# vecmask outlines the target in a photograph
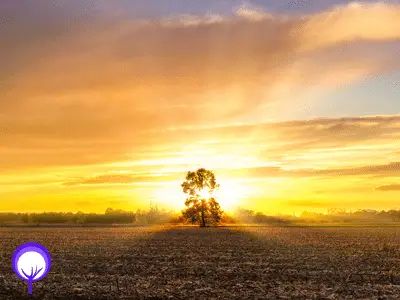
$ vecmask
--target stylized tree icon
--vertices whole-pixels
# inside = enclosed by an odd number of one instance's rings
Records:
[[[28,294],[32,294],[32,285],[33,281],[35,278],[43,268],[43,267],[39,269],[39,272],[37,269],[37,264],[36,267],[35,271],[33,271],[33,267],[31,267],[31,274],[29,275],[28,276],[22,268],[21,270],[23,274],[24,274],[27,279],[28,277]]]
[[[28,282],[28,294],[32,294],[32,286],[33,282],[38,281],[44,278],[47,274],[50,269],[51,262],[50,255],[46,248],[42,245],[35,243],[31,242],[22,245],[15,250],[12,260],[13,269],[17,276],[24,280]]]

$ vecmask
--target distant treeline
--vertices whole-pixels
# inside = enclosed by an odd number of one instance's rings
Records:
[[[360,223],[385,223],[400,222],[400,210],[378,211],[377,210],[365,209],[349,212],[343,209],[332,208],[327,210],[327,214],[305,211],[298,217],[292,215],[268,216],[262,213],[244,209],[238,209],[235,213],[235,218],[243,223],[258,223],[281,224],[302,224],[313,223],[311,224],[320,223],[320,224],[327,223],[341,223],[345,224]]]
[[[261,212],[254,212],[256,211],[240,208],[230,215],[224,215],[223,221],[230,223],[258,224],[284,225],[289,224],[291,220],[290,216],[275,216],[267,215]]]
[[[108,208],[103,214],[76,212],[78,213],[66,212],[27,213],[0,213],[0,224],[18,223],[31,224],[83,224],[81,225],[90,224],[161,224],[171,222],[177,222],[179,218],[176,214],[153,206],[150,210],[137,210],[136,212],[124,211],[124,210]]]
[[[327,214],[318,213],[305,211],[300,215],[300,219],[309,221],[310,222],[318,222],[322,223],[326,222],[339,223],[383,223],[400,222],[400,210],[396,210],[380,211],[369,209],[365,209],[349,212],[343,209],[329,209]]]
[[[20,223],[37,225],[44,224],[107,224],[180,224],[185,222],[180,213],[159,209],[155,206],[147,210],[143,210],[139,209],[135,212],[109,208],[102,214],[76,212],[78,213],[66,212],[58,213],[54,212],[40,213],[0,213],[0,224]],[[254,224],[286,225],[293,224],[308,224],[341,223],[345,224],[360,223],[385,223],[400,222],[400,210],[379,211],[366,209],[352,212],[347,212],[342,209],[329,209],[327,214],[304,211],[299,217],[288,215],[271,216],[264,213],[242,208],[238,208],[235,212],[228,214],[224,213],[220,223],[231,224],[235,223]]]

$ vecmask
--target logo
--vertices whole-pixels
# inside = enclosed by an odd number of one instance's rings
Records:
[[[13,269],[17,276],[23,280],[28,282],[28,294],[32,294],[32,286],[33,282],[38,281],[44,278],[50,270],[51,262],[50,254],[44,246],[40,244],[32,242],[29,242],[18,247],[14,253],[12,259],[12,263]]]

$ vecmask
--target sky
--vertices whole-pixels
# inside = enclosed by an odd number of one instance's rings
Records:
[[[0,7],[0,211],[71,211],[102,212],[108,207],[130,210],[149,207],[149,202],[170,209],[182,209],[185,197],[181,188],[186,172],[202,167],[213,170],[221,187],[217,195],[223,209],[228,211],[240,206],[272,214],[312,211],[325,212],[329,208],[390,210],[400,208],[400,21],[400,1],[295,1],[177,0],[173,1],[139,0],[94,1],[2,0]]]

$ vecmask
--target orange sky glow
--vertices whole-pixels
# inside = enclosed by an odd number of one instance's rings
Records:
[[[378,3],[339,6],[328,10],[302,15],[282,15],[248,7],[239,9],[231,16],[177,16],[151,20],[98,17],[84,22],[77,21],[66,31],[62,22],[30,32],[31,24],[18,20],[10,21],[7,28],[2,28],[0,86],[0,211],[70,211],[103,212],[108,207],[130,210],[149,207],[150,202],[169,209],[182,209],[185,197],[180,186],[187,172],[202,167],[213,170],[221,187],[217,195],[223,209],[229,211],[240,206],[272,214],[327,210],[336,207],[354,210],[361,208],[384,209],[400,209],[400,105],[398,99],[380,98],[382,104],[397,108],[386,114],[373,111],[361,115],[329,109],[327,96],[369,80],[400,72],[400,58],[392,55],[391,44],[400,40],[400,6]],[[323,114],[307,113],[322,102],[328,108]],[[369,104],[355,94],[353,100],[365,109]],[[367,50],[379,44],[386,45],[376,52]]]

